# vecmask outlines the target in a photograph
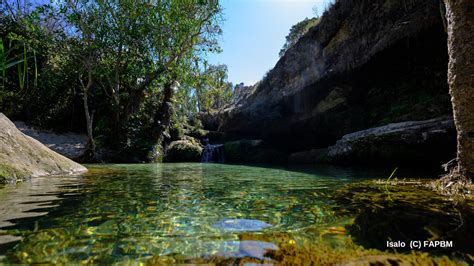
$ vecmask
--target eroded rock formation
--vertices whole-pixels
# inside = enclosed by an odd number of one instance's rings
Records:
[[[270,145],[289,154],[306,150],[326,148],[333,145],[346,134],[392,123],[427,120],[452,114],[447,82],[447,61],[446,37],[438,0],[419,0],[407,1],[385,0],[345,0],[336,2],[324,15],[318,25],[311,29],[284,55],[262,81],[256,84],[247,97],[236,105],[219,114],[219,131],[249,139],[261,139]],[[445,158],[454,158],[455,154],[447,154]]]
[[[334,145],[328,148],[327,158],[331,161],[338,161],[364,163],[364,161],[406,162],[421,163],[428,163],[432,162],[436,165],[446,159],[446,154],[454,154],[456,145],[455,140],[456,133],[452,117],[443,117],[422,121],[415,121],[395,123],[352,133],[346,135]]]

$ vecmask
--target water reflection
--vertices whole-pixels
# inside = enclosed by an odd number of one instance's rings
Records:
[[[325,242],[331,250],[348,246],[349,237],[345,229],[353,222],[355,214],[336,208],[336,203],[330,196],[338,189],[363,177],[379,177],[381,172],[369,173],[337,168],[303,169],[290,170],[277,168],[213,164],[155,164],[151,165],[115,165],[89,166],[90,172],[81,177],[63,178],[40,178],[19,185],[0,189],[1,235],[19,238],[24,239],[14,245],[0,245],[0,263],[89,263],[106,264],[131,261],[168,258],[187,260],[194,258],[229,257],[238,258],[248,257],[266,261],[271,259],[268,254],[274,254],[273,258],[285,259],[276,254],[290,252],[293,247]],[[318,246],[318,250],[326,250]]]
[[[213,225],[214,228],[220,229],[224,231],[257,231],[262,230],[268,227],[271,227],[272,225],[259,220],[245,219],[226,219],[224,220],[219,222]]]
[[[227,258],[242,258],[246,257],[253,258],[261,260],[270,260],[272,259],[266,256],[269,252],[279,250],[278,246],[274,244],[269,242],[250,240],[244,240],[240,241],[225,241],[209,243],[209,251],[203,256],[209,255]]]
[[[80,189],[77,187],[80,183],[81,179],[77,177],[69,177],[65,178],[53,177],[39,177],[26,182],[15,184],[7,184],[0,188],[0,240],[0,244],[3,244],[22,239],[18,236],[13,236],[6,233],[5,228],[11,228],[21,221],[24,221],[28,218],[32,218],[48,214],[48,212],[51,208],[58,207],[61,193],[66,196],[72,195]]]

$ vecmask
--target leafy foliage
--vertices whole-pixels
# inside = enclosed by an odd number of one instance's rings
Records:
[[[133,1],[63,0],[33,5],[26,1],[2,1],[6,4],[0,8],[0,25],[5,26],[0,32],[0,61],[4,84],[0,89],[0,110],[15,118],[27,120],[41,126],[67,130],[86,131],[86,117],[90,117],[94,134],[98,140],[98,145],[124,151],[145,150],[155,145],[157,140],[150,138],[150,131],[164,121],[157,121],[162,106],[171,105],[172,123],[184,124],[197,112],[223,107],[229,100],[232,90],[231,84],[227,82],[227,66],[209,66],[204,59],[208,53],[220,52],[216,37],[222,33],[219,25],[222,20],[221,9],[218,0],[189,0]],[[164,93],[165,85],[171,82],[179,84],[172,92],[171,102],[165,102]],[[182,127],[182,125],[173,125],[174,129]],[[88,112],[84,113],[86,105]]]
[[[188,111],[188,115],[191,115],[196,112],[207,112],[225,107],[230,102],[233,91],[232,83],[227,81],[227,65],[210,65],[205,62],[202,67],[197,66],[191,74],[187,83],[182,86],[186,88],[181,95],[182,104],[185,104],[192,109],[186,108],[182,111]]]
[[[303,20],[292,26],[289,33],[286,37],[286,41],[279,53],[280,57],[282,57],[290,47],[292,47],[299,39],[301,37],[311,28],[316,25],[319,21],[319,18],[315,17],[313,18],[306,18]]]

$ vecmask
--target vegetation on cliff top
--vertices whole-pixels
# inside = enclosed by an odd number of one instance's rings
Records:
[[[315,17],[311,18],[306,18],[303,20],[292,26],[289,33],[286,37],[286,41],[279,53],[280,57],[284,55],[286,51],[298,41],[300,37],[307,33],[310,28],[316,25],[319,21],[319,17]]]

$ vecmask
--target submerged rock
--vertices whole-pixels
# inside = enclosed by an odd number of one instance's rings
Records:
[[[272,225],[259,220],[247,219],[226,219],[224,220],[219,222],[213,225],[214,228],[220,229],[226,231],[258,231],[272,226]]]
[[[435,192],[424,186],[422,182],[416,186],[409,183],[405,184],[401,182],[393,183],[367,181],[347,185],[334,192],[331,197],[337,204],[334,210],[341,215],[348,213],[356,214],[353,223],[347,228],[355,243],[359,244],[367,248],[374,248],[382,250],[392,250],[386,241],[400,241],[406,244],[395,249],[399,252],[412,252],[412,248],[407,244],[414,240],[419,240],[425,245],[424,241],[451,241],[455,246],[445,247],[440,246],[434,247],[422,246],[422,250],[435,254],[448,254],[455,250],[465,254],[474,255],[474,225],[471,221],[474,217],[473,201],[472,197],[457,203],[446,197]]]
[[[51,150],[36,140],[24,134],[4,115],[0,112],[0,182],[14,182],[33,177],[41,176],[78,173],[87,171],[87,169],[79,164]]]
[[[278,250],[278,246],[272,243],[268,242],[259,241],[251,240],[246,240],[242,241],[227,241],[213,242],[208,244],[212,252],[211,255],[207,255],[202,256],[210,258],[212,257],[233,258],[244,258],[248,257],[262,260],[271,259],[265,256],[269,252]]]
[[[200,143],[193,138],[189,137],[188,138],[171,142],[167,149],[167,151],[164,159],[167,162],[201,162],[201,156],[203,149]]]
[[[214,265],[467,265],[463,260],[451,259],[446,256],[440,257],[431,256],[427,253],[414,250],[409,254],[392,253],[373,249],[364,249],[360,246],[353,243],[350,238],[344,239],[342,245],[318,240],[306,242],[300,242],[288,233],[262,232],[256,234],[243,233],[239,235],[239,241],[229,241],[213,242],[206,244],[210,249],[208,253],[198,257],[188,258],[179,254],[172,254],[160,256],[146,257],[145,265],[197,264]]]

